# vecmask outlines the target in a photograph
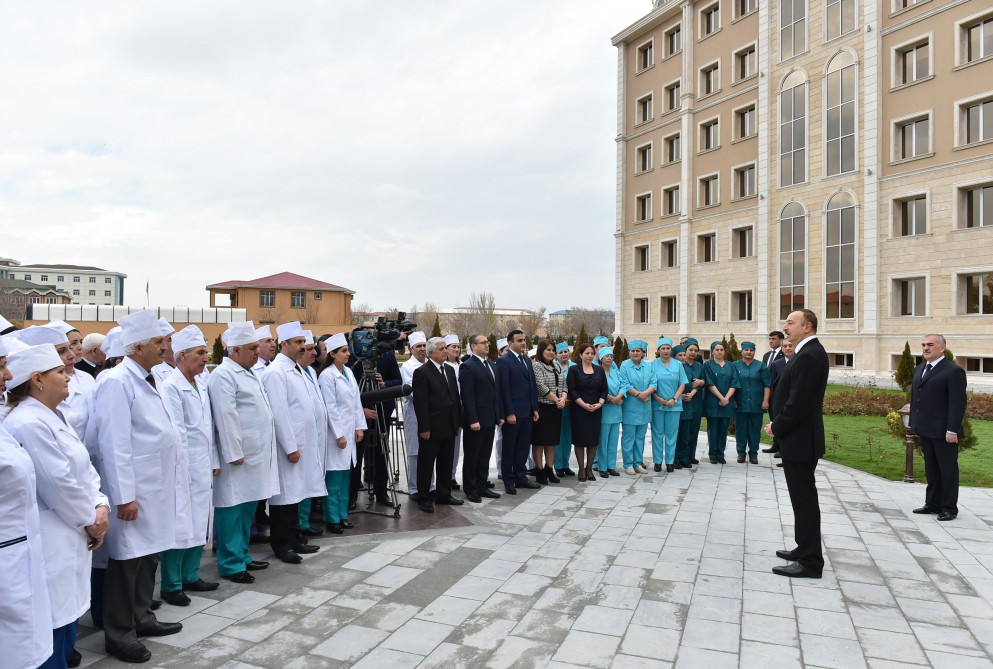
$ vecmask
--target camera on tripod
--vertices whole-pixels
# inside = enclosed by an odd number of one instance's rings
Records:
[[[382,316],[378,318],[372,331],[364,327],[356,328],[351,332],[350,342],[350,350],[357,359],[374,361],[384,352],[390,350],[403,351],[403,344],[400,338],[403,333],[409,334],[415,330],[416,324],[406,319],[406,312],[398,312],[396,320],[388,320]]]

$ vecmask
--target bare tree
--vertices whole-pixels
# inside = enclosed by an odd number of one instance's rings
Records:
[[[609,334],[613,331],[614,323],[614,311],[603,308],[570,307],[571,314],[567,320],[567,334],[577,334],[582,328],[592,336]]]
[[[365,301],[357,304],[353,303],[351,311],[351,325],[359,325],[366,319],[371,317],[368,314],[372,311],[371,305]]]
[[[475,316],[469,309],[461,308],[456,308],[455,312],[450,319],[451,326],[453,333],[458,335],[460,339],[464,339],[475,332],[473,328]]]
[[[418,329],[427,333],[430,331],[439,315],[437,306],[431,302],[425,302],[423,306],[416,312],[417,319],[410,319],[418,324]]]
[[[519,327],[529,336],[535,335],[540,327],[544,324],[546,308],[543,305],[536,310],[528,311],[523,315],[518,316]]]
[[[469,311],[472,315],[472,330],[482,333],[496,332],[497,322],[495,299],[493,294],[485,291],[479,293],[471,292],[469,303]]]

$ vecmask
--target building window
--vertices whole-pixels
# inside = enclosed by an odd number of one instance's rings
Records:
[[[960,357],[967,372],[986,374],[993,374],[993,357]]]
[[[41,277],[40,279],[42,283],[44,283],[48,282],[48,275],[41,275]]]
[[[968,144],[993,139],[993,100],[987,100],[961,106],[965,132],[964,143]]]
[[[734,170],[735,198],[741,198],[751,197],[756,195],[756,166],[752,164]]]
[[[674,323],[678,322],[677,303],[677,296],[663,296],[661,299],[660,309],[664,323]]]
[[[88,276],[89,283],[91,283],[95,284],[96,282],[96,277],[94,276],[90,276],[89,278]]]
[[[900,160],[923,156],[930,151],[929,122],[928,116],[896,124],[897,153],[896,158]]]
[[[680,189],[678,185],[664,189],[663,194],[665,211],[665,215],[669,216],[680,214]]]
[[[680,135],[678,133],[669,137],[665,138],[664,142],[665,152],[664,158],[666,163],[672,163],[681,160],[681,140]]]
[[[634,298],[634,323],[649,323],[649,306],[647,298]]]
[[[826,123],[826,174],[830,176],[853,171],[856,165],[856,139],[855,135],[857,111],[856,106],[856,67],[853,56],[844,50],[834,58],[828,68],[827,82]]]
[[[780,186],[788,186],[806,182],[806,79],[802,72],[794,71],[785,77],[779,98],[780,105]]]
[[[24,274],[23,280],[26,281],[32,281],[32,275],[30,274]]]
[[[112,295],[112,291],[106,290],[104,292],[104,296],[107,297],[111,297]]]
[[[637,123],[641,124],[652,120],[653,116],[653,110],[652,108],[653,98],[652,94],[647,94],[636,101],[636,115]]]
[[[697,240],[697,263],[708,263],[717,261],[716,246],[717,238],[715,232],[706,234],[698,235]]]
[[[839,192],[829,200],[827,211],[826,248],[825,270],[827,318],[855,318],[855,311],[856,217],[855,202],[853,196],[846,192]]]
[[[901,48],[897,52],[897,85],[907,84],[930,76],[930,46],[928,41],[923,42]]]
[[[260,308],[275,308],[275,291],[262,290],[260,293]]]
[[[673,28],[665,33],[666,57],[671,56],[681,51],[681,27],[677,25]]]
[[[780,4],[780,38],[781,60],[786,60],[806,51],[806,0],[782,0]]]
[[[638,48],[638,70],[642,71],[653,67],[654,63],[653,42],[649,41]]]
[[[757,131],[757,115],[755,106],[753,105],[735,111],[737,139],[741,139],[753,136]]]
[[[961,190],[963,200],[964,218],[963,228],[972,228],[993,226],[993,185],[985,185]]]
[[[58,275],[57,278],[57,282],[60,283],[64,283],[65,281],[64,275]]]
[[[306,308],[306,292],[291,292],[291,308]]]
[[[676,82],[665,87],[664,91],[666,108],[667,112],[680,108],[681,89],[681,85],[679,81]]]
[[[322,297],[322,293],[320,292],[315,292],[314,295],[314,300],[317,301],[321,301]]]
[[[650,193],[637,196],[636,199],[636,222],[642,222],[651,220],[652,216],[652,197]]]
[[[636,171],[639,173],[648,171],[652,169],[652,144],[651,143],[641,146],[636,149]]]
[[[718,175],[714,175],[699,179],[700,189],[700,207],[707,207],[719,204],[719,179]]]
[[[112,278],[110,277],[105,277],[104,279],[104,283],[107,284],[113,283],[112,282]]]
[[[675,239],[668,241],[662,242],[662,261],[665,268],[673,268],[678,267],[678,243]]]
[[[757,6],[756,0],[736,0],[735,6],[736,14],[736,18],[740,18],[754,11]]]
[[[81,277],[77,276],[74,276],[73,278],[73,282],[76,283],[80,283],[81,281]]]
[[[94,290],[90,290],[89,289],[88,294],[91,297],[95,297],[96,295],[96,291]]]
[[[713,119],[700,124],[700,143],[701,151],[706,151],[719,148],[719,119]]]
[[[894,280],[894,316],[926,316],[926,277],[916,277]]]
[[[650,271],[650,254],[648,245],[643,246],[638,246],[634,248],[634,269],[638,272]]]
[[[960,277],[961,291],[965,298],[964,309],[962,313],[973,315],[993,315],[993,272],[964,275]]]
[[[734,56],[735,70],[735,81],[741,81],[749,78],[757,73],[757,58],[755,45],[752,45],[740,51],[736,52]]]
[[[828,353],[829,360],[832,367],[854,368],[854,354],[848,353]]]
[[[894,230],[896,236],[910,236],[926,234],[927,230],[927,199],[925,195],[921,195],[894,201]]]
[[[989,17],[963,26],[966,56],[966,62],[972,62],[993,55],[993,17]]]
[[[754,256],[753,242],[754,230],[752,226],[732,230],[732,258],[743,258]]]
[[[780,320],[785,320],[791,312],[805,308],[805,233],[806,213],[802,205],[796,202],[790,202],[783,210],[780,216],[780,299],[779,304]]]
[[[720,4],[718,3],[702,9],[700,15],[701,38],[706,37],[714,33],[720,29]]]
[[[698,295],[698,321],[703,322],[715,322],[717,310],[716,307],[716,293],[706,293]]]
[[[718,92],[720,88],[719,73],[719,61],[700,69],[700,82],[701,94],[705,96]]]
[[[827,29],[827,39],[830,40],[852,31],[855,27],[856,23],[856,11],[855,0],[826,0],[825,7],[825,21]]]
[[[72,295],[75,296],[80,296],[80,290],[78,289],[73,289],[72,291]]]
[[[737,291],[732,293],[732,320],[739,321],[749,321],[753,320],[752,313],[753,315],[753,295],[751,290],[746,291]]]

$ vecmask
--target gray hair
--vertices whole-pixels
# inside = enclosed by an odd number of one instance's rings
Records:
[[[226,346],[226,351],[228,356],[232,355],[234,353],[235,349],[239,349],[242,348],[242,345],[230,345]]]
[[[445,346],[445,341],[443,337],[431,337],[427,342],[428,346],[428,350],[437,350],[439,343]]]
[[[82,343],[82,351],[85,355],[91,353],[94,349],[98,349],[104,342],[106,338],[105,335],[98,333],[90,333],[83,338]]]
[[[123,348],[125,356],[133,356],[136,352],[136,346],[148,347],[153,338],[148,338],[124,346]]]
[[[934,333],[929,333],[924,335],[925,338],[930,337],[934,337],[941,346],[946,346],[946,340],[944,336],[940,334]]]

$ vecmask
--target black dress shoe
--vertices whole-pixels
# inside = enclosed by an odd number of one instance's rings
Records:
[[[126,663],[142,663],[148,661],[151,657],[151,652],[141,643],[136,642],[127,645],[118,647],[108,645],[104,647],[108,654]]]
[[[460,485],[458,483],[455,479],[453,479],[450,485],[450,489],[456,491],[460,491],[461,489]]]
[[[155,623],[145,626],[139,626],[135,629],[137,637],[153,637],[166,636],[178,633],[183,629],[182,623],[168,623],[157,621]]]
[[[73,669],[81,664],[82,657],[78,650],[73,648],[67,661],[67,666],[71,669]]]
[[[766,448],[762,449],[762,452],[767,453],[772,453],[777,452],[777,449],[770,447],[771,448]]]
[[[467,494],[467,498],[469,502],[478,504],[482,502],[482,498],[478,495],[472,494]]]
[[[217,582],[207,582],[199,578],[197,581],[190,583],[183,583],[183,590],[198,592],[205,592],[217,590],[220,584]]]
[[[723,457],[719,457],[718,460],[722,465],[725,464],[727,464],[726,459]]]
[[[161,599],[174,606],[188,606],[191,602],[190,598],[181,590],[175,591],[164,591],[160,593]]]
[[[777,459],[781,459],[782,457],[782,456],[781,452],[778,451],[772,456]]]
[[[683,467],[682,463],[680,462],[674,462],[671,466],[673,470],[678,469],[682,469]]]
[[[298,544],[293,546],[294,551],[299,554],[310,554],[318,552],[321,548],[319,546],[306,544]]]
[[[509,495],[515,495],[517,494],[517,490],[515,486],[513,485],[505,485],[505,493]]]
[[[668,464],[667,463],[666,468],[667,473],[672,473],[676,467],[672,464]]]
[[[954,520],[958,514],[944,511],[937,515],[937,521],[949,521]]]
[[[574,471],[569,468],[566,468],[562,470],[561,469],[562,473],[558,476],[567,476],[571,477],[576,475]]]
[[[608,468],[607,473],[611,476],[617,477],[620,476],[619,472],[618,472],[614,469],[609,469]]]
[[[338,535],[343,534],[344,531],[340,523],[328,523],[327,528],[329,533]]]
[[[682,468],[685,469],[691,470],[692,468],[692,463],[689,461],[682,461],[681,464]]]
[[[245,566],[248,571],[257,571],[266,569],[269,565],[269,563],[265,561],[259,561],[253,560]]]
[[[153,599],[150,604],[149,609],[153,611],[160,609],[162,605],[162,600],[157,599]]]
[[[346,520],[341,521],[341,525],[343,529],[353,529],[357,526],[355,524],[351,522],[346,519]]]
[[[286,549],[275,552],[275,556],[280,560],[289,564],[300,564],[303,560],[301,556],[291,549]]]
[[[488,489],[483,489],[479,494],[480,497],[483,497],[497,499],[501,497],[500,494]]]
[[[449,496],[435,500],[436,504],[453,505],[463,505],[464,501],[449,495]]]
[[[776,466],[781,468],[783,467],[783,463],[779,462],[781,463],[777,463]]]
[[[303,530],[301,530],[301,534],[307,537],[318,537],[323,535],[323,531],[314,527],[310,527]]]
[[[246,571],[243,571],[227,575],[222,575],[222,578],[236,583],[245,584],[255,583],[255,577]]]
[[[600,474],[601,479],[602,478],[609,478],[610,476],[609,470],[604,470],[602,471],[598,469],[595,470]]]
[[[695,465],[699,464],[699,460],[698,460],[695,458],[691,458],[690,461],[691,464]]]
[[[536,469],[532,468],[527,470],[527,475],[532,476],[534,476],[536,472]]]
[[[433,502],[429,501],[419,501],[418,504],[419,508],[424,512],[429,513],[434,513],[435,509]]]
[[[356,510],[358,504],[354,501],[350,501],[348,507],[348,511],[352,511]]]
[[[493,482],[489,481],[486,482],[486,486],[488,489],[492,489],[495,488],[495,484]]]
[[[752,464],[759,464],[758,461],[757,457],[750,457],[749,459],[749,463]]]
[[[532,482],[528,479],[523,482],[519,482],[516,487],[520,488],[529,489],[541,489],[542,486],[536,483]]]
[[[912,510],[914,514],[939,514],[940,510],[926,505]]]
[[[779,575],[795,578],[811,578],[818,579],[822,578],[822,572],[805,567],[798,562],[794,562],[785,566],[776,566],[772,568],[772,572]]]
[[[715,458],[710,458],[710,463],[713,464],[718,464],[719,462],[719,460]]]
[[[654,471],[657,473],[661,472],[662,468],[662,465],[657,463],[658,464],[654,464]]]
[[[777,557],[789,561],[795,561],[796,559],[795,551],[789,550],[777,550],[776,553]]]
[[[376,503],[385,506],[389,508],[396,508],[390,496],[386,495],[381,496],[377,494],[376,499]]]

